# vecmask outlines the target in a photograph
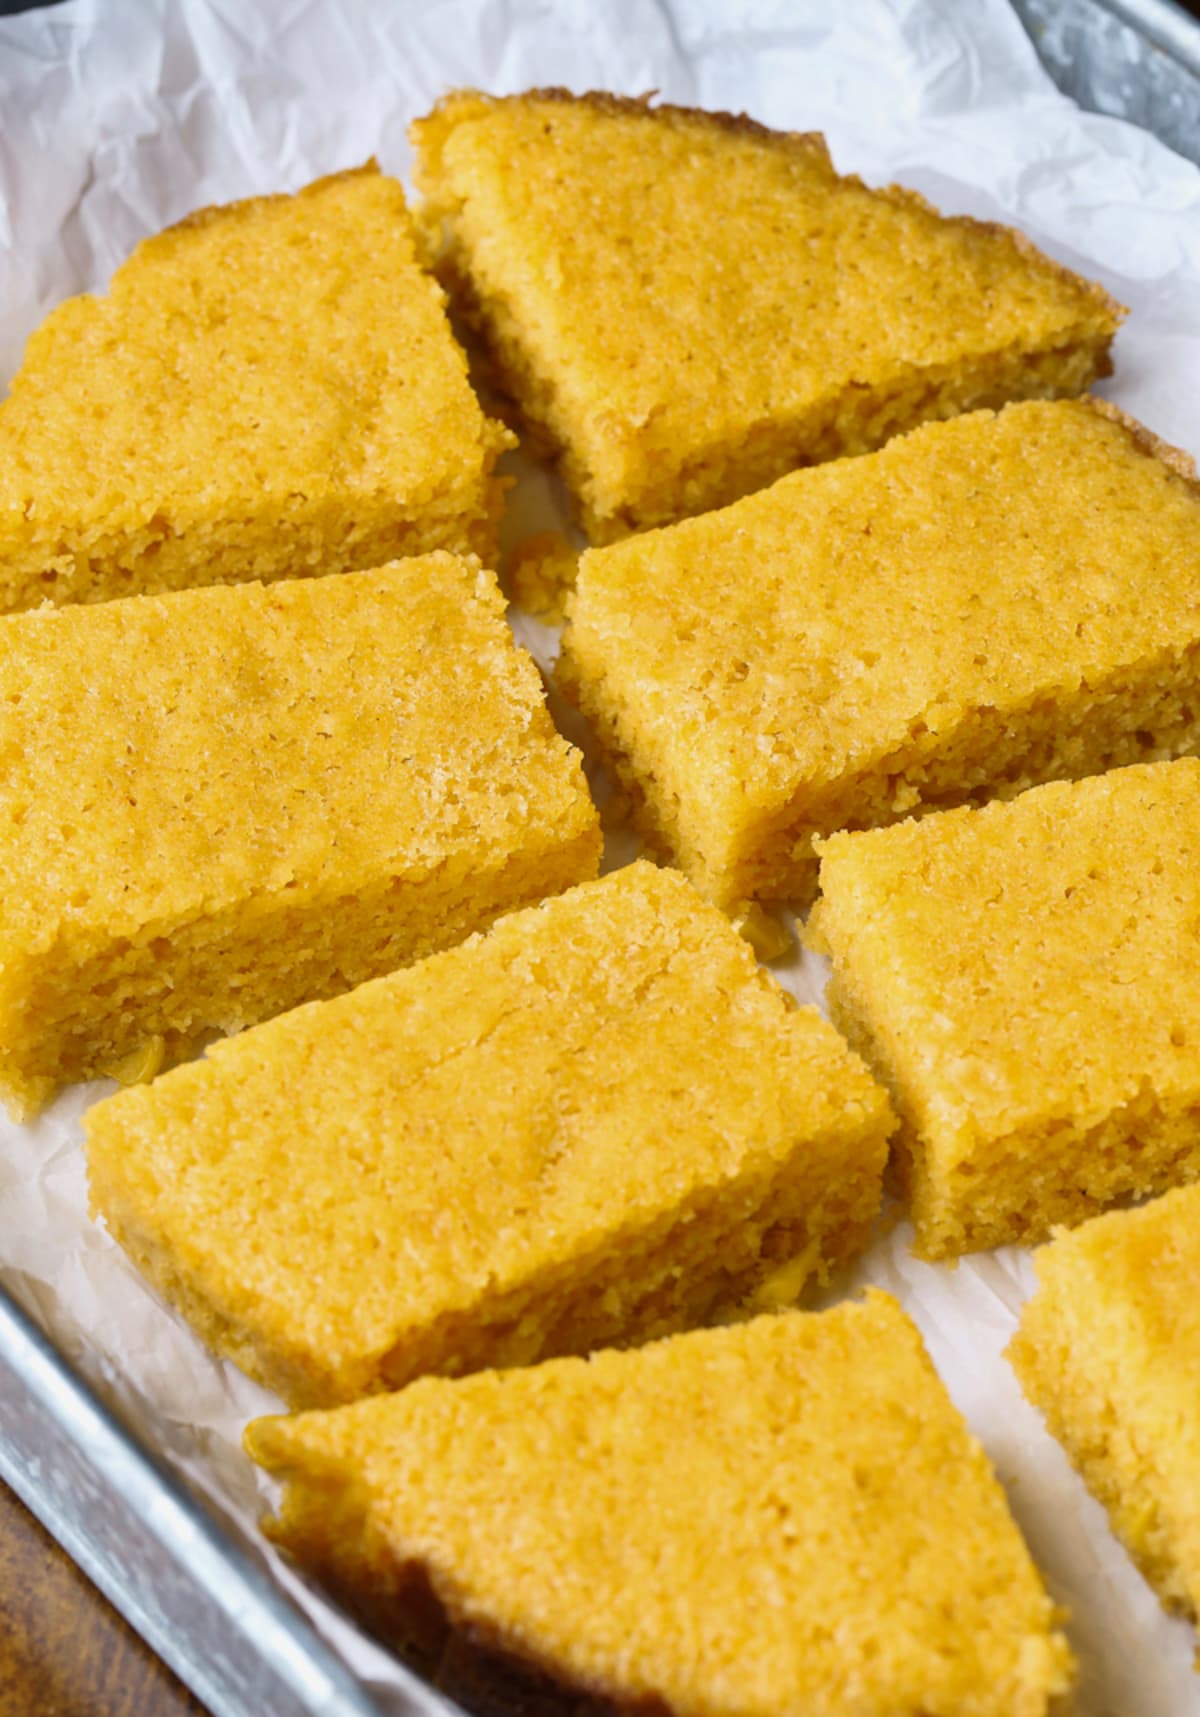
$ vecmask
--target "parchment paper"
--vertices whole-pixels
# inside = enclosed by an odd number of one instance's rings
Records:
[[[1061,260],[1099,278],[1133,310],[1117,345],[1118,376],[1103,390],[1165,437],[1200,453],[1200,173],[1138,129],[1080,113],[1055,93],[1004,0],[727,0],[559,0],[441,0],[403,5],[141,1],[117,9],[73,4],[0,24],[0,380],[16,368],[26,335],[50,306],[72,291],[100,286],[137,240],[205,202],[294,186],[377,153],[386,168],[407,175],[406,125],[449,87],[465,83],[504,93],[537,84],[597,87],[740,111],[779,127],[826,130],[838,168],[918,187],[944,209],[1014,222]],[[1073,1611],[1070,1633],[1084,1670],[1077,1708],[1089,1717],[1198,1717],[1200,1704],[1189,1629],[1165,1618],[999,1357],[1032,1279],[1027,1257],[1012,1249],[942,1270],[912,1260],[903,1226],[867,1258],[859,1275],[893,1290],[921,1325],[941,1375],[990,1453],[1053,1593]],[[253,1526],[265,1495],[238,1445],[245,1420],[278,1404],[228,1366],[211,1362],[185,1327],[146,1290],[107,1235],[87,1222],[79,1116],[104,1087],[70,1091],[33,1127],[0,1123],[0,1253],[8,1280],[94,1383],[123,1408],[258,1555],[268,1555]],[[271,1566],[387,1709],[398,1681],[389,1659],[271,1554]],[[538,525],[554,510],[554,486],[535,474],[516,497],[515,512]],[[821,991],[820,962],[794,960],[780,978],[805,999]],[[518,629],[547,661],[555,635],[522,621]]]

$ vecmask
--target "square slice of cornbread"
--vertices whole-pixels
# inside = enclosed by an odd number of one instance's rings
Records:
[[[86,1121],[92,1203],[128,1251],[215,1347],[297,1405],[331,1405],[436,1372],[515,1364],[673,1330],[751,1293],[787,1300],[862,1247],[879,1205],[891,1115],[882,1092],[815,1010],[796,1010],[725,919],[678,877],[643,862],[499,922],[488,935],[332,1002],[303,1009],[211,1051],[208,1058],[93,1108]]]
[[[491,469],[509,434],[485,417],[467,381],[465,357],[451,336],[440,287],[420,268],[402,187],[372,167],[322,180],[296,195],[261,198],[203,210],[138,247],[102,296],[80,296],[61,304],[32,336],[9,397],[0,406],[0,612],[200,585],[346,571],[442,548],[492,557],[501,493]]]
[[[1059,1237],[1035,1254],[1039,1288],[1025,1306],[1008,1354],[1025,1392],[1106,1509],[1114,1529],[1167,1606],[1196,1620],[1200,1614],[1200,1227],[1200,1185],[1177,1190],[1136,1211],[1111,1213]]]
[[[1200,748],[1200,493],[1191,462],[1097,401],[1029,402],[923,427],[875,454],[797,473],[724,511],[583,555],[564,642],[562,675],[634,800],[642,834],[714,899],[811,899],[816,880],[815,835],[891,822],[910,813],[1014,793],[1034,783]]]
[[[892,1091],[903,1125],[896,1152],[922,1255],[935,1258],[1011,1242],[1039,1242],[1055,1224],[1075,1224],[1105,1208],[1200,1177],[1200,760],[1130,767],[1077,783],[1044,785],[1007,804],[951,812],[885,830],[833,836],[821,846],[821,898],[813,931],[832,956],[831,1015]]]
[[[1109,346],[1123,312],[1102,289],[1052,262],[1015,231],[965,218],[946,219],[915,193],[895,187],[876,190],[834,172],[822,137],[773,132],[742,117],[545,89],[498,100],[469,90],[448,96],[412,130],[425,221],[452,292],[481,335],[496,374],[535,434],[557,453],[584,526],[596,542],[725,504],[800,465],[868,450],[922,421],[1017,398],[1076,394],[1109,370]]]
[[[674,1717],[919,1717],[1042,1717],[1073,1680],[1072,1654],[986,1457],[946,1395],[912,1324],[889,1295],[878,1293],[820,1314],[798,1312],[675,1337],[647,1347],[458,1380],[422,1379],[399,1393],[330,1412],[260,1419],[247,1428],[247,1450],[286,1486],[269,1534],[385,1624],[403,1624],[408,1589],[431,1587],[451,1622],[481,1641],[623,1711],[670,1711]]]
[[[443,553],[340,577],[192,591],[14,616],[0,624],[0,1095],[16,1110],[35,1107],[63,1083],[179,1055],[200,1032],[234,1029],[315,996],[329,995],[460,939],[501,913],[596,874],[601,837],[576,753],[554,731],[534,663],[514,646],[497,581],[474,561]]]

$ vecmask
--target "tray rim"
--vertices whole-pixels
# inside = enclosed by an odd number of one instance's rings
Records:
[[[1107,11],[1200,79],[1200,21],[1185,9],[1179,0],[1091,0],[1101,9]]]
[[[0,1287],[0,1475],[112,1604],[216,1717],[261,1717],[262,1711],[308,1713],[321,1717],[378,1717],[379,1708],[267,1573],[255,1566],[221,1525],[131,1430],[124,1426],[5,1287]],[[244,1689],[250,1705],[222,1672],[229,1664],[219,1653],[196,1651],[183,1620],[168,1601],[151,1602],[145,1585],[157,1572],[147,1567],[133,1580],[108,1537],[92,1531],[82,1513],[86,1500],[76,1485],[39,1483],[31,1472],[26,1451],[56,1430],[118,1507],[114,1524],[133,1532],[139,1525],[185,1577],[184,1585],[199,1587],[211,1601],[218,1616],[249,1643],[269,1674],[271,1685]],[[438,1711],[457,1710],[430,1689]]]

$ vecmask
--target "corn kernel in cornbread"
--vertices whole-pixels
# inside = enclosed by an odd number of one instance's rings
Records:
[[[432,1372],[509,1365],[675,1329],[747,1294],[786,1266],[797,1292],[862,1246],[879,1205],[890,1114],[882,1092],[815,1010],[795,1010],[719,912],[703,904],[682,879],[643,862],[499,922],[488,935],[332,1002],[304,1009],[212,1050],[208,1058],[93,1108],[86,1120],[92,1201],[120,1240],[212,1345],[298,1405],[334,1404]]]
[[[812,898],[816,877],[813,836],[886,823],[922,810],[1014,793],[1033,783],[1200,748],[1200,496],[1190,462],[1097,402],[1029,402],[921,428],[876,454],[798,473],[720,513],[583,555],[560,670],[637,804],[642,834],[715,900]]]
[[[1137,1211],[1108,1214],[1058,1238],[1035,1255],[1039,1289],[1023,1309],[1019,1330],[1007,1352],[1024,1389],[1108,1512],[1112,1525],[1166,1605],[1196,1620],[1200,1612],[1200,1303],[1195,1292],[1200,1275],[1200,1185],[1175,1191]]]
[[[897,1154],[923,1256],[940,1257],[1010,1242],[1038,1242],[1054,1224],[1075,1224],[1105,1208],[1200,1177],[1200,761],[1188,759],[1128,768],[1078,783],[1041,786],[1009,804],[955,811],[881,831],[833,836],[822,845],[818,933],[833,956],[830,1013],[890,1088],[904,1125]]]
[[[818,1314],[793,1313],[676,1337],[648,1347],[459,1380],[423,1379],[399,1393],[332,1412],[256,1420],[246,1434],[248,1452],[286,1484],[270,1535],[377,1616],[403,1615],[407,1587],[427,1580],[452,1622],[487,1643],[623,1710],[665,1710],[677,1717],[926,1717],[1042,1717],[1073,1680],[1072,1657],[986,1457],[945,1394],[912,1324],[887,1294]]]
[[[134,1074],[208,1029],[231,1030],[315,996],[327,995],[456,941],[506,911],[595,874],[601,838],[576,754],[554,731],[534,664],[514,646],[495,578],[472,561],[441,554],[340,577],[184,592],[10,617],[0,630],[0,1094],[16,1110],[35,1107],[63,1083],[104,1073]]]
[[[362,569],[440,548],[491,555],[501,495],[491,469],[508,433],[484,416],[467,381],[465,358],[451,336],[440,289],[419,267],[402,187],[371,168],[319,181],[297,195],[262,198],[202,211],[140,246],[116,274],[106,295],[73,298],[56,309],[32,338],[0,416],[0,612],[51,602],[89,601],[181,587]]]
[[[866,451],[922,421],[1013,399],[1077,394],[1110,368],[1107,351],[1123,311],[1101,289],[1051,262],[1015,231],[966,219],[945,219],[911,190],[873,189],[834,172],[822,137],[771,132],[742,118],[604,96],[544,91],[498,100],[468,90],[450,96],[412,130],[425,219],[442,248],[442,271],[484,339],[495,370],[533,430],[557,452],[586,530],[598,542],[730,502],[802,464]]]

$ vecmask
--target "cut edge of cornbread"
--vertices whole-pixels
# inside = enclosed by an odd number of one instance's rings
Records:
[[[603,661],[590,655],[571,623],[573,602],[567,598],[568,625],[555,669],[555,683],[584,717],[608,767],[629,801],[632,824],[654,858],[680,868],[701,894],[728,909],[743,901],[784,902],[804,911],[817,900],[821,843],[839,832],[865,832],[958,809],[1011,800],[1040,785],[1102,774],[1146,760],[1145,732],[1156,734],[1155,757],[1166,761],[1193,755],[1200,747],[1200,643],[1159,652],[1093,683],[1064,720],[1046,707],[1045,695],[1034,692],[1019,707],[978,709],[956,729],[963,744],[949,751],[939,735],[925,731],[881,760],[882,766],[866,775],[847,772],[819,792],[801,790],[781,814],[761,816],[739,842],[727,842],[716,863],[680,810],[682,796],[656,758],[652,763],[625,706],[607,698]],[[989,742],[1010,752],[982,787],[954,787],[962,772],[957,752],[984,748]],[[759,856],[756,849],[767,831],[789,846],[788,860]],[[1092,762],[1081,771],[1063,758],[1092,745]]]
[[[1139,420],[1112,401],[1090,393],[1085,396],[1087,405],[1099,415],[1123,427],[1142,453],[1164,465],[1186,481],[1200,494],[1200,478],[1195,457],[1191,453],[1159,436]]]
[[[493,919],[558,893],[597,873],[603,839],[593,812],[585,805],[569,838],[556,845],[536,841],[493,866],[448,862],[427,873],[394,874],[341,895],[315,891],[259,897],[251,925],[234,910],[181,925],[146,924],[125,940],[119,956],[102,947],[80,966],[60,970],[43,957],[10,960],[0,984],[0,1007],[34,987],[54,1011],[43,1023],[59,1028],[55,1037],[41,1031],[38,1042],[58,1046],[54,1072],[30,1072],[7,1042],[0,1050],[0,1096],[15,1121],[31,1120],[66,1084],[114,1075],[142,1055],[154,1055],[160,1068],[189,1060],[208,1036],[235,1034],[277,1013],[313,999],[334,997],[392,967],[427,957],[468,936]],[[135,997],[151,961],[157,969],[170,961],[170,982],[161,984],[150,1008],[138,1002],[135,1032],[120,1012],[81,1018],[77,1011],[78,994],[124,992]],[[264,955],[297,937],[303,938],[304,958],[291,962],[289,987],[279,1001],[277,968],[263,966]]]
[[[114,531],[102,514],[57,517],[35,498],[23,507],[0,508],[0,614],[20,611],[46,603],[93,602],[209,584],[231,584],[368,569],[389,561],[444,550],[495,562],[505,493],[512,480],[495,474],[497,457],[517,442],[511,431],[482,410],[468,383],[466,357],[456,343],[446,315],[444,290],[427,274],[422,282],[442,323],[446,352],[461,371],[460,403],[467,409],[472,449],[444,490],[406,495],[355,488],[309,496],[298,478],[294,492],[275,495],[251,484],[254,513],[245,513],[247,497],[231,497],[227,514],[207,496],[159,494],[151,500],[133,495],[134,516]],[[41,384],[37,369],[61,322],[84,315],[89,304],[107,305],[126,277],[183,234],[220,225],[290,201],[314,200],[362,178],[385,178],[374,161],[326,175],[294,192],[250,197],[198,209],[140,243],[113,276],[106,293],[80,295],[57,307],[32,335],[10,393],[14,399]],[[419,273],[417,236],[407,210],[404,240],[414,274]]]
[[[1107,1514],[1111,1527],[1166,1608],[1196,1623],[1200,1620],[1200,1510],[1192,1493],[1188,1515],[1181,1519],[1178,1498],[1171,1496],[1162,1468],[1160,1449],[1137,1419],[1149,1403],[1139,1398],[1136,1364],[1121,1348],[1131,1329],[1104,1315],[1114,1287],[1104,1279],[1105,1257],[1094,1249],[1108,1236],[1117,1247],[1126,1223],[1155,1223],[1159,1206],[1183,1199],[1200,1200],[1199,1188],[1186,1188],[1133,1212],[1111,1212],[1072,1232],[1056,1231],[1053,1240],[1034,1254],[1038,1287],[1023,1307],[1018,1328],[1005,1352],[1026,1396]],[[1163,1425],[1160,1435],[1170,1438],[1170,1425]]]
[[[233,1293],[207,1281],[210,1271],[197,1246],[185,1261],[156,1232],[122,1176],[122,1140],[113,1110],[129,1092],[92,1107],[85,1120],[91,1216],[100,1219],[150,1283],[194,1328],[208,1347],[299,1409],[332,1407],[404,1387],[422,1375],[456,1377],[488,1368],[511,1369],[608,1347],[634,1346],[704,1324],[788,1307],[815,1285],[826,1286],[866,1247],[879,1212],[891,1115],[884,1101],[856,1127],[808,1138],[794,1154],[790,1178],[774,1159],[752,1161],[738,1177],[724,1180],[624,1235],[619,1250],[603,1235],[565,1268],[561,1260],[493,1295],[485,1308],[469,1302],[427,1324],[401,1329],[388,1349],[368,1357],[316,1356],[264,1302],[260,1329],[232,1313]],[[832,1186],[828,1169],[835,1160],[842,1171]]]
[[[985,704],[962,712],[949,745],[943,732],[916,718],[906,739],[871,761],[815,784],[803,783],[785,804],[736,805],[742,824],[733,838],[721,826],[728,807],[714,799],[697,808],[668,749],[629,702],[586,613],[590,567],[602,565],[606,548],[585,550],[563,604],[566,623],[554,677],[566,697],[584,716],[608,767],[631,802],[633,824],[652,855],[680,867],[702,894],[728,908],[741,900],[786,901],[807,909],[817,896],[820,840],[837,832],[871,829],[956,808],[1013,798],[1039,784],[1100,774],[1145,760],[1147,732],[1155,736],[1154,758],[1179,758],[1200,750],[1200,644],[1165,648],[1081,682],[1081,696],[1048,705],[1045,687],[1001,708]],[[1088,395],[1077,405],[1120,427],[1135,453],[1165,468],[1200,501],[1200,481],[1192,455],[1159,437],[1113,403]],[[992,760],[982,785],[963,785],[965,761],[979,754]],[[719,514],[665,528],[686,532],[712,523]],[[800,473],[779,479],[779,488],[804,479]],[[761,494],[742,503],[749,507],[764,501]],[[645,534],[647,550],[657,533]]]
[[[29,611],[50,602],[59,605],[119,600],[146,593],[168,593],[201,586],[220,586],[347,573],[440,551],[474,556],[490,566],[496,563],[499,527],[510,478],[492,475],[495,460],[512,442],[498,439],[486,455],[488,473],[466,511],[451,506],[442,514],[422,506],[418,516],[407,517],[391,498],[379,497],[380,515],[372,524],[346,524],[341,506],[315,508],[303,497],[290,497],[280,503],[265,499],[254,516],[254,527],[271,541],[269,553],[258,554],[245,543],[245,519],[192,522],[177,531],[160,515],[142,526],[118,533],[86,532],[86,542],[68,526],[53,540],[7,549],[0,591],[0,617]]]
[[[858,900],[852,867],[840,880],[837,871],[858,850],[900,834],[903,824],[884,829],[841,832],[819,841],[822,893],[805,927],[805,945],[831,959],[832,968],[824,999],[833,1024],[888,1092],[898,1117],[887,1174],[888,1187],[906,1204],[915,1229],[914,1253],[933,1262],[1007,1244],[1039,1245],[1057,1228],[1072,1228],[1113,1210],[1165,1193],[1200,1174],[1196,1145],[1200,1114],[1200,1089],[1185,1084],[1165,1097],[1144,1077],[1127,1099],[1106,1112],[1080,1117],[1053,1105],[1038,1124],[983,1137],[974,1118],[943,1099],[910,1031],[896,1030],[894,968],[903,971],[898,949],[872,945],[860,934],[875,891]],[[935,818],[933,823],[997,814],[1003,807],[999,801],[988,807],[958,807]],[[1028,796],[1065,794],[1105,779],[1102,775],[1079,782],[1045,782]],[[1133,773],[1200,768],[1195,759],[1134,766]],[[886,967],[891,983],[887,1000],[878,994]]]
[[[1200,1093],[1193,1102],[1164,1107],[1150,1090],[1142,1090],[1135,1101],[1090,1126],[1078,1127],[1053,1117],[1042,1130],[1024,1130],[988,1141],[986,1195],[981,1191],[981,1164],[969,1157],[945,1179],[932,1180],[927,1149],[914,1118],[924,1104],[906,1077],[907,1060],[877,1017],[868,1026],[865,1006],[846,970],[835,967],[824,997],[832,1022],[888,1092],[899,1115],[886,1176],[887,1187],[904,1203],[914,1227],[913,1254],[935,1263],[1006,1245],[1038,1245],[1056,1229],[1073,1227],[1177,1186],[1187,1157],[1193,1156],[1200,1117]],[[820,948],[825,914],[818,909],[818,923],[807,945]],[[997,1169],[1007,1154],[1012,1158],[1006,1176]]]
[[[688,1604],[692,1558],[675,1556],[673,1512],[659,1542],[662,1565],[675,1571],[660,1589],[685,1594],[682,1603],[665,1600],[673,1617],[657,1668],[643,1640],[627,1640],[614,1662],[592,1641],[565,1640],[554,1616],[520,1590],[533,1570],[517,1543],[487,1523],[473,1531],[459,1560],[451,1549],[457,1486],[447,1496],[432,1446],[409,1483],[389,1466],[390,1450],[437,1440],[422,1424],[425,1414],[455,1440],[485,1432],[499,1455],[512,1431],[503,1396],[530,1394],[534,1421],[553,1411],[559,1389],[586,1402],[595,1379],[596,1440],[572,1456],[590,1463],[617,1460],[629,1425],[638,1449],[661,1393],[671,1402],[671,1371],[694,1359],[701,1366],[765,1347],[765,1368],[780,1364],[771,1353],[795,1337],[802,1350],[814,1341],[806,1325],[818,1324],[812,1387],[822,1388],[823,1341],[852,1325],[864,1364],[890,1339],[889,1359],[916,1370],[928,1394],[917,1444],[940,1433],[950,1438],[962,1488],[971,1487],[972,1527],[1003,1535],[1010,1566],[1006,1585],[1026,1631],[1021,1644],[1010,1641],[1003,1688],[981,1684],[972,1711],[1026,1717],[1065,1714],[1077,1665],[1060,1627],[1065,1615],[1048,1598],[985,1453],[951,1404],[912,1323],[891,1296],[871,1288],[862,1299],[819,1313],[793,1313],[730,1329],[688,1332],[634,1351],[555,1361],[515,1374],[482,1373],[466,1380],[425,1379],[401,1393],[329,1412],[257,1419],[245,1428],[245,1451],[283,1487],[275,1512],[261,1523],[266,1535],[324,1581],[371,1625],[442,1671],[446,1691],[495,1699],[501,1691],[540,1701],[518,1707],[547,1713],[672,1711],[702,1717],[765,1712],[764,1699],[787,1697],[760,1677],[733,1697],[727,1668],[718,1688],[693,1682],[702,1669],[671,1660],[695,1657],[694,1634],[709,1638],[718,1624],[702,1587]],[[704,1442],[729,1414],[732,1442],[754,1442],[764,1408],[781,1439],[790,1414],[753,1395],[757,1366],[739,1390],[734,1369],[706,1400]],[[710,1471],[720,1486],[736,1471],[748,1483],[747,1507],[773,1497],[787,1537],[788,1458],[780,1451],[781,1470],[759,1471],[754,1453]],[[572,1497],[571,1464],[555,1419],[549,1439],[533,1434],[521,1444],[531,1460],[566,1463],[559,1494]],[[486,1559],[498,1552],[501,1570],[511,1550],[516,1602],[489,1605]],[[807,1701],[823,1693],[811,1671],[792,1660],[790,1697]],[[440,1525],[422,1521],[422,1490],[434,1491]],[[869,1455],[855,1460],[855,1485],[870,1495]],[[704,1532],[707,1484],[695,1486],[695,1522]],[[819,1709],[840,1713],[844,1696],[826,1685]],[[659,1482],[667,1483],[665,1462],[642,1502],[652,1518]],[[776,1574],[766,1615],[788,1602]],[[570,1511],[555,1504],[555,1530],[570,1531]],[[588,1534],[581,1530],[572,1555],[587,1556]],[[642,1571],[636,1558],[625,1577],[638,1583]],[[609,1415],[619,1415],[615,1435],[606,1429]],[[488,1422],[498,1404],[499,1434]],[[880,1613],[887,1614],[887,1592],[879,1593]],[[763,1561],[780,1552],[767,1543]]]
[[[1045,347],[1011,345],[950,364],[915,367],[898,360],[890,386],[846,385],[839,394],[777,425],[755,424],[751,435],[692,451],[676,468],[646,480],[640,488],[603,484],[576,445],[573,421],[560,405],[558,384],[542,368],[498,279],[481,286],[474,260],[455,228],[456,199],[440,179],[443,142],[455,126],[506,102],[550,102],[588,106],[601,115],[637,116],[655,124],[690,125],[747,136],[774,148],[811,159],[836,183],[863,184],[856,175],[836,175],[823,134],[775,131],[743,115],[698,109],[595,91],[578,94],[553,86],[503,98],[468,89],[450,93],[410,129],[417,157],[416,182],[426,201],[415,214],[427,255],[468,328],[480,339],[490,382],[514,401],[533,445],[558,462],[581,525],[594,545],[730,503],[802,465],[872,450],[917,423],[1020,399],[1075,396],[1112,371],[1110,344],[1127,310],[1102,288],[1048,257],[1017,229],[967,216],[943,216],[921,193],[896,185],[871,189],[872,197],[935,217],[949,230],[988,234],[1080,296],[1089,308]]]

